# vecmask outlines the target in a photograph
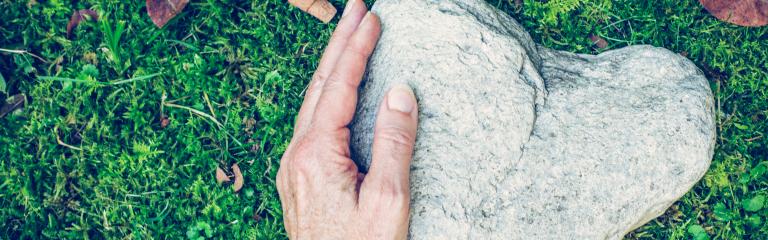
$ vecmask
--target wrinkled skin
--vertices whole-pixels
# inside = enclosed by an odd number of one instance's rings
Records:
[[[407,237],[409,218],[409,170],[416,133],[418,110],[413,92],[407,86],[399,85],[392,88],[384,99],[378,112],[372,151],[373,161],[367,174],[361,174],[350,157],[350,131],[347,126],[353,117],[357,100],[357,89],[364,74],[367,61],[375,46],[381,31],[379,18],[368,11],[362,0],[350,0],[314,75],[297,118],[293,139],[282,158],[276,181],[283,209],[285,227],[290,239],[403,239]]]

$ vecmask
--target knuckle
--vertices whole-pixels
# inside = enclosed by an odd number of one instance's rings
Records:
[[[345,174],[350,174],[354,173],[356,175],[358,171],[357,167],[355,163],[345,158],[338,158],[334,161],[330,161],[334,166],[334,171],[332,172],[337,172]]]
[[[323,70],[317,70],[313,75],[311,81],[307,90],[306,96],[311,96],[317,93],[323,86],[329,77],[327,72]]]
[[[314,147],[310,139],[311,138],[302,138],[296,141],[290,158],[284,163],[286,168],[292,172],[303,173],[307,173],[313,168],[311,159],[314,157]],[[283,167],[283,164],[280,165]]]
[[[347,89],[355,89],[358,87],[351,81],[349,81],[347,77],[340,72],[335,69],[330,75],[323,86],[324,91],[331,91]]]
[[[283,158],[281,158],[278,170],[275,179],[278,189],[278,190],[282,188],[281,186],[285,187],[286,175],[286,171],[288,171],[291,160],[289,156],[289,152],[286,152],[286,154],[284,154]]]
[[[286,167],[282,166],[280,166],[276,175],[276,179],[275,180],[277,187],[278,190],[285,189],[287,189],[288,185],[288,176],[286,172],[287,171]]]
[[[293,139],[290,145],[290,150],[294,151],[294,157],[292,158],[296,158],[295,155],[304,153],[305,152],[310,148],[312,144],[311,139],[312,141],[311,132],[307,132],[306,135],[298,138]]]
[[[391,181],[382,181],[380,187],[379,195],[379,199],[382,204],[388,205],[394,207],[403,206],[409,202],[410,195],[406,185],[406,187],[396,184]]]
[[[368,48],[365,44],[353,41],[347,45],[347,46],[345,50],[348,54],[352,55],[355,59],[368,59],[369,55],[372,50]]]
[[[385,144],[392,151],[403,151],[411,149],[415,138],[413,135],[406,130],[400,127],[390,126],[392,127],[386,127],[379,129],[377,137],[381,142],[381,144]]]
[[[332,136],[334,137],[325,142],[331,146],[328,147],[336,153],[342,156],[350,156],[350,150],[349,145],[351,137],[350,129],[345,128],[335,131]]]
[[[307,175],[311,175],[315,167],[311,160],[307,158],[297,158],[292,165],[292,172],[295,172],[296,174],[305,176]]]
[[[296,184],[306,180],[331,179],[338,177],[343,177],[356,176],[358,172],[357,166],[349,157],[349,142],[350,134],[348,129],[344,129],[332,131],[321,129],[310,129],[305,136],[295,139],[289,147],[287,153],[281,161],[281,165],[277,177],[278,184],[283,187],[297,188]],[[288,182],[295,186],[287,186]]]
[[[349,144],[351,137],[350,130],[346,128],[336,129],[331,129],[317,126],[319,127],[312,127],[307,133],[307,139],[312,139],[303,141],[301,142],[299,147],[303,149],[323,149],[319,152],[324,152],[335,153],[344,156],[349,156]]]
[[[285,198],[285,194],[287,193],[288,189],[284,180],[279,179],[277,180],[276,181],[276,187],[278,194],[281,198]]]
[[[312,77],[310,88],[321,85],[324,82],[328,79],[328,75],[327,71],[322,70],[319,70],[315,71]]]
[[[281,167],[278,171],[276,175],[276,179],[275,180],[278,190],[282,188],[284,185],[284,172],[285,170]]]

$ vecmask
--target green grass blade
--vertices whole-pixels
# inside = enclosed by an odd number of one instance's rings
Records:
[[[160,73],[156,73],[132,78],[128,79],[112,81],[107,84],[111,85],[116,85],[125,84],[148,79],[158,76],[162,74],[162,72],[158,72]]]

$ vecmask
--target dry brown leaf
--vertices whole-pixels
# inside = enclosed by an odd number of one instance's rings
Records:
[[[232,165],[232,170],[235,176],[235,178],[233,186],[234,191],[237,192],[241,189],[242,189],[244,183],[244,179],[240,169],[238,165],[237,164],[233,164],[235,165]]]
[[[162,118],[161,119],[161,123],[160,121],[161,128],[165,128],[169,125],[170,121],[168,117],[164,117]]]
[[[589,37],[590,41],[596,46],[598,50],[604,49],[608,47],[608,42],[603,38],[597,35],[591,34]]]
[[[229,182],[231,180],[224,171],[224,170],[219,167],[217,167],[216,172],[216,177],[217,183],[221,184],[225,182]]]
[[[699,0],[702,5],[714,16],[720,20],[742,26],[748,26],[755,27],[768,25],[768,0]]]
[[[185,8],[189,1],[190,0],[146,0],[146,5],[148,14],[153,22],[158,28],[162,28],[166,23],[179,13]]]
[[[326,0],[289,0],[289,3],[294,6],[326,23],[330,22],[336,14],[337,10],[331,3]]]
[[[79,10],[74,12],[71,17],[68,24],[67,25],[67,37],[69,38],[73,29],[79,25],[81,21],[86,20],[86,16],[90,17],[91,20],[96,21],[98,20],[98,14],[94,11],[89,9],[85,9],[83,10]]]

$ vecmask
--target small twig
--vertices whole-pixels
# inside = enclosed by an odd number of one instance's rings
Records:
[[[203,112],[199,110],[189,107],[175,104],[171,103],[173,101],[168,101],[163,103],[164,106],[169,107],[182,109],[187,110],[202,117],[206,118],[216,124],[216,125],[219,129],[223,130],[225,134],[226,134],[234,140],[238,145],[243,146],[242,142],[238,141],[234,136],[225,130],[223,124],[222,124],[214,117],[209,114]]]
[[[156,73],[132,78],[128,79],[124,79],[107,82],[104,82],[92,80],[87,80],[68,78],[49,76],[38,76],[38,80],[49,80],[54,81],[69,82],[89,84],[94,84],[98,86],[112,86],[130,83],[137,81],[145,80],[151,78],[158,76],[162,74],[162,72]]]
[[[181,41],[184,41],[190,37],[194,36],[193,35],[193,33],[189,33],[189,34],[182,38]]]
[[[231,137],[234,141],[236,143],[240,146],[242,147],[243,145],[243,143],[238,140],[237,139],[237,138],[228,132],[226,131],[224,131],[227,135]]]
[[[190,97],[188,96],[184,96],[177,99],[164,101],[166,102],[164,103],[174,103],[179,101],[184,100]]]
[[[212,116],[208,114],[190,107],[175,104],[166,102],[165,106],[169,107],[182,109],[187,110],[193,113],[208,119],[216,124],[219,128],[223,128],[223,126],[217,119]]]
[[[157,191],[148,191],[150,192],[145,192],[137,194],[133,194],[129,193],[125,195],[128,197],[143,197],[147,195],[155,194],[160,193]]]
[[[26,95],[22,94],[19,94],[12,96],[7,100],[11,100],[11,103],[7,102],[3,104],[0,104],[0,118],[2,118],[8,114],[13,112],[25,106],[27,103]]]
[[[75,150],[79,151],[83,151],[82,150],[81,148],[70,145],[62,141],[58,133],[58,127],[54,127],[54,132],[56,136],[57,143],[62,146]]]
[[[156,76],[158,76],[162,74],[162,72],[157,72],[159,73],[155,73],[147,75],[136,77],[135,77],[128,79],[112,81],[107,84],[111,85],[116,85],[134,82],[143,80],[155,77]]]
[[[212,116],[215,118],[216,116],[215,112],[212,106],[208,96],[206,92],[203,92],[204,96],[204,100],[205,100],[207,104]]]
[[[744,140],[747,142],[751,142],[762,138],[763,136],[761,135],[759,136],[754,137],[747,139]]]
[[[49,63],[50,62],[37,55],[33,53],[29,52],[25,50],[20,50],[6,49],[0,48],[0,52],[4,52],[16,54],[20,54],[22,55],[26,54],[31,56],[45,63]]]
[[[267,163],[267,167],[263,174],[263,176],[269,177],[269,174],[272,169],[272,161],[268,161],[270,160],[266,161]]]
[[[166,102],[167,96],[165,92],[163,92],[161,98],[161,100],[160,111],[162,117],[164,114],[164,106]]]

